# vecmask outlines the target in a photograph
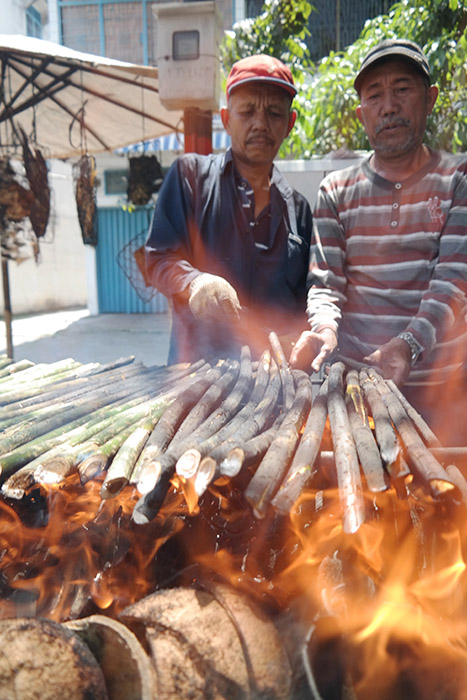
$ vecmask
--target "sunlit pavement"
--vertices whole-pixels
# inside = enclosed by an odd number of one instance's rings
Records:
[[[55,312],[13,317],[12,330],[13,360],[18,361],[24,359],[37,363],[52,363],[62,359],[71,358],[82,363],[98,362],[102,364],[131,356],[147,366],[165,365],[167,360],[170,326],[170,317],[169,313],[153,314],[103,314],[91,317],[87,309],[74,309]],[[0,354],[6,353],[7,344],[5,323],[2,318],[0,322]]]

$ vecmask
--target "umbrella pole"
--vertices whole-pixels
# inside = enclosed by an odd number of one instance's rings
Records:
[[[10,292],[9,279],[8,260],[2,256],[1,262],[4,304],[4,319],[6,331],[6,339],[7,355],[13,360],[12,326],[12,316]]]

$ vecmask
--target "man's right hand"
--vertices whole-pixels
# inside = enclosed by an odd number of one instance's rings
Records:
[[[198,319],[204,321],[224,321],[233,319],[238,320],[241,307],[237,294],[235,290],[228,281],[221,277],[207,273],[200,273],[191,283],[189,287],[189,293],[188,304],[193,315]]]
[[[338,344],[336,332],[328,327],[318,332],[308,331],[304,331],[299,338],[292,350],[290,357],[289,364],[295,368],[309,371],[310,367],[314,372],[318,372],[324,362],[332,356],[336,349]]]

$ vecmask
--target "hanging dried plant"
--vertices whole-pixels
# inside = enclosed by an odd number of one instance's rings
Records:
[[[78,162],[73,165],[73,176],[78,216],[84,244],[97,246],[98,238],[97,212],[96,199],[96,165],[94,156],[86,155],[81,156]]]
[[[142,206],[148,203],[153,193],[155,193],[159,190],[163,180],[163,175],[162,168],[157,156],[153,155],[150,156],[144,155],[129,159],[129,174],[127,194],[129,201],[138,206]]]
[[[30,215],[31,207],[31,193],[17,181],[15,172],[11,166],[9,158],[2,158],[0,161],[0,215],[2,219],[6,219],[18,222]]]
[[[27,137],[24,131],[21,129],[21,138],[24,164],[26,177],[29,185],[30,193],[30,211],[29,216],[33,230],[37,237],[40,238],[44,236],[47,228],[50,212],[50,200],[51,196],[50,189],[48,182],[48,171],[46,163],[39,149],[35,149],[33,154],[29,146]]]

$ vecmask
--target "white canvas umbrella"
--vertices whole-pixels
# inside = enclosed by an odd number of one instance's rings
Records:
[[[15,129],[22,128],[30,140],[38,146],[46,158],[65,158],[86,152],[91,154],[108,151],[142,140],[159,137],[177,129],[183,113],[165,110],[159,99],[157,68],[128,63],[76,51],[55,43],[19,35],[0,35],[0,59],[1,81],[0,104],[0,145],[2,152],[16,143]]]
[[[156,68],[128,63],[76,51],[55,43],[19,35],[0,35],[0,155],[14,155],[21,152],[20,132],[23,131],[31,145],[40,150],[44,158],[66,158],[111,151],[136,142],[159,137],[177,130],[183,113],[165,110],[160,101],[158,90],[158,73]],[[13,357],[11,310],[7,259],[2,256],[1,261],[7,346],[8,354]]]

